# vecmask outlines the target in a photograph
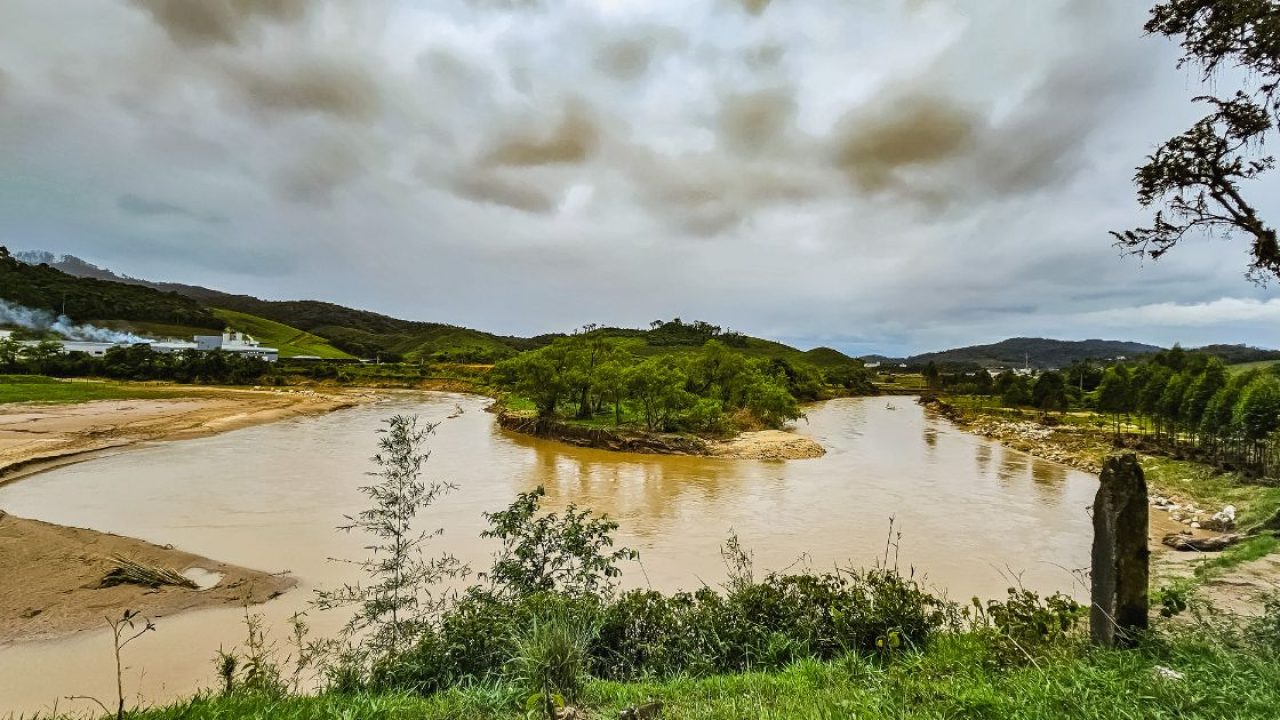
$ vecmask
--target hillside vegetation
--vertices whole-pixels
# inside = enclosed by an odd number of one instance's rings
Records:
[[[277,322],[245,313],[215,307],[212,312],[229,327],[242,332],[246,332],[265,345],[277,348],[281,357],[312,356],[327,359],[351,359],[353,356],[336,348],[323,338],[302,330]]]
[[[223,325],[209,310],[191,298],[134,285],[90,278],[78,278],[46,265],[31,265],[12,257],[6,248],[0,247],[0,299],[34,310],[66,315],[76,322],[93,322],[109,320],[144,321],[205,328],[219,328]]]
[[[922,365],[932,362],[939,364],[975,364],[985,367],[1020,367],[1026,362],[1035,368],[1061,368],[1083,360],[1109,360],[1158,352],[1161,348],[1143,343],[1094,339],[1079,341],[1069,341],[1040,338],[1011,338],[997,343],[971,346],[913,356],[907,362],[912,365]]]

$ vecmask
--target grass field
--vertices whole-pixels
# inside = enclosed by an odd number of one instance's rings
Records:
[[[1280,364],[1280,360],[1264,360],[1260,361],[1236,364],[1227,366],[1228,372],[1234,375],[1256,369],[1263,369],[1273,367]]]
[[[176,397],[184,394],[181,389],[165,386],[120,383],[104,381],[63,380],[34,375],[0,375],[0,404],[21,403],[69,404],[99,400]]]
[[[630,684],[589,681],[583,701],[591,718],[616,718],[623,707],[661,701],[663,720],[810,720],[916,718],[962,718],[1004,720],[1067,718],[1078,719],[1273,718],[1280,703],[1280,667],[1271,653],[1229,648],[1206,640],[1160,638],[1135,651],[1103,651],[1074,646],[1016,668],[993,668],[980,638],[968,635],[940,637],[925,653],[906,652],[889,662],[853,655],[831,662],[801,661],[781,671]],[[169,707],[141,712],[136,716],[153,720],[244,718],[299,720],[315,718],[392,718],[510,720],[526,717],[523,694],[503,684],[455,689],[429,697],[395,694],[322,695],[317,697],[205,696]]]
[[[249,334],[266,346],[278,348],[281,358],[301,356],[314,356],[326,359],[351,359],[352,356],[334,347],[325,339],[311,333],[277,322],[245,313],[223,309],[214,309],[213,313],[234,329]]]

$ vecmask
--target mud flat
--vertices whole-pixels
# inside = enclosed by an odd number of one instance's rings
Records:
[[[0,484],[45,468],[78,460],[95,452],[151,441],[179,439],[203,436],[302,415],[319,414],[354,405],[368,394],[322,394],[311,391],[234,390],[215,388],[190,388],[192,396],[187,398],[95,401],[71,405],[16,404],[0,406]]]
[[[6,578],[0,586],[0,645],[13,642],[46,639],[103,626],[107,617],[118,618],[125,609],[139,610],[145,617],[160,618],[190,609],[262,603],[292,588],[296,580],[286,575],[275,575],[221,563],[168,547],[164,547],[125,537],[15,517],[0,511],[0,577]],[[130,584],[103,587],[103,579],[114,566],[113,556],[122,556],[138,562],[170,569],[204,580],[205,590],[163,585],[156,588]]]
[[[293,578],[243,568],[132,538],[16,517],[0,509],[0,614],[0,644],[50,638],[102,626],[107,617],[116,617],[131,608],[155,619],[189,609],[262,603],[284,592],[296,583]],[[0,405],[0,485],[50,467],[88,459],[100,453],[146,442],[199,437],[298,416],[325,413],[374,397],[367,393],[318,394],[312,391],[238,390],[191,387],[192,398],[98,401],[72,405]],[[203,590],[164,585],[157,588],[134,585],[101,586],[115,555],[205,579]]]

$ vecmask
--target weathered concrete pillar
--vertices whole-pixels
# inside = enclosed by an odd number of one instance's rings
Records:
[[[1094,535],[1092,553],[1090,628],[1093,641],[1102,646],[1131,645],[1139,632],[1148,628],[1148,596],[1149,566],[1148,527],[1149,515],[1148,494],[1143,472],[1134,453],[1106,458],[1100,477],[1100,485],[1093,507]]]

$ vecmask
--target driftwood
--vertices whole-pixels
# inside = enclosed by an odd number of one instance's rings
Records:
[[[200,589],[196,582],[169,568],[143,563],[117,554],[110,557],[113,566],[103,578],[100,584],[103,588],[126,584],[136,585],[153,588],[169,585],[195,590]]]
[[[1214,552],[1219,552],[1246,539],[1247,535],[1241,534],[1231,534],[1209,537],[1198,538],[1180,533],[1169,533],[1162,538],[1162,543],[1167,546],[1179,551]]]

